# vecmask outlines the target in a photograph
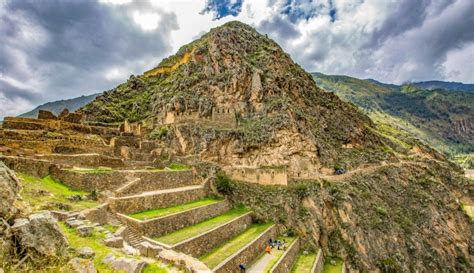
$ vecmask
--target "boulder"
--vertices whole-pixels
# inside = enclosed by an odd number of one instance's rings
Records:
[[[27,218],[23,218],[15,219],[15,223],[11,228],[14,237],[19,246],[20,252],[27,252],[33,259],[31,260],[39,260],[52,258],[52,259],[60,257],[65,253],[68,246],[67,238],[61,232],[55,220],[52,216],[50,212],[46,211],[47,212],[40,212],[32,214]]]
[[[88,237],[92,235],[93,231],[94,230],[92,226],[86,225],[82,225],[77,227],[77,233],[82,237]]]
[[[138,247],[139,251],[142,256],[154,258],[158,256],[158,255],[163,249],[163,247],[162,247],[148,243],[150,242],[144,241],[146,242],[142,242]]]
[[[119,258],[114,257],[112,254],[108,254],[102,261],[102,263],[107,264],[114,270],[119,272],[132,273],[140,273],[144,269],[147,264],[145,261],[128,258],[121,257]]]
[[[75,228],[80,226],[83,225],[83,221],[78,220],[74,218],[70,218],[66,219],[65,223],[68,227]]]
[[[95,252],[89,247],[83,247],[79,249],[78,250],[78,256],[81,258],[87,259],[91,259],[95,256]]]
[[[97,273],[97,271],[92,261],[87,259],[75,258],[71,260],[68,263],[64,272],[79,273]]]
[[[123,238],[121,237],[114,237],[116,236],[109,238],[104,240],[104,244],[109,247],[120,248],[124,247],[123,246]]]

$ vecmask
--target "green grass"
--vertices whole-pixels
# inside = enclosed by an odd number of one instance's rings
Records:
[[[464,212],[473,220],[474,220],[474,208],[473,208],[474,206],[470,206],[465,204],[461,204],[461,207]]]
[[[154,239],[160,242],[171,245],[178,243],[182,241],[198,235],[208,231],[232,220],[248,212],[249,210],[243,207],[238,207],[240,208],[235,208],[222,215],[209,219],[197,224],[171,233]]]
[[[340,273],[342,270],[343,264],[343,260],[339,258],[334,258],[328,257],[325,262],[323,272],[326,273]],[[336,261],[336,265],[332,265],[328,262],[332,259]]]
[[[220,200],[212,198],[203,199],[180,205],[150,210],[139,212],[129,215],[131,217],[140,220],[146,220],[161,217],[180,212],[190,209],[219,202]]]
[[[173,163],[168,166],[169,169],[177,171],[182,170],[187,170],[191,169],[191,167],[187,165],[183,164]]]
[[[311,270],[314,264],[317,257],[317,253],[307,253],[309,254],[305,255],[302,253],[300,253],[297,258],[292,268],[291,272],[294,273],[311,273]]]
[[[47,176],[41,179],[41,178],[36,177],[23,174],[18,174],[21,181],[22,188],[21,195],[26,202],[31,206],[33,210],[39,210],[43,209],[43,206],[49,202],[56,203],[65,203],[70,205],[72,210],[80,210],[97,206],[97,202],[89,200],[85,200],[74,202],[66,199],[67,196],[77,194],[84,195],[88,194],[85,192],[72,190],[62,183],[55,180],[50,176]],[[47,192],[44,194],[38,194],[39,190]]]
[[[93,262],[98,272],[111,273],[116,272],[107,265],[101,263],[105,256],[111,253],[117,257],[126,256],[120,252],[110,248],[100,243],[104,238],[106,236],[95,231],[93,232],[92,236],[88,237],[83,237],[79,236],[73,228],[69,228],[63,222],[58,222],[61,229],[68,239],[69,243],[72,248],[78,249],[82,247],[90,247],[95,253]],[[168,270],[155,264],[151,263],[145,267],[143,272],[150,273],[164,273],[168,272]]]
[[[272,268],[278,261],[284,253],[286,251],[280,250],[279,251],[276,247],[271,251],[276,253],[275,254],[273,257],[264,268],[264,272],[270,272],[270,271]],[[284,240],[286,241],[286,245],[288,248],[295,239],[294,237],[278,237],[277,239],[282,241]]]
[[[97,168],[92,169],[82,168],[78,169],[80,168],[68,169],[71,171],[82,173],[107,173],[115,171],[111,168],[107,167],[99,167]]]
[[[222,245],[216,248],[206,255],[199,259],[204,263],[210,268],[214,268],[221,262],[234,253],[241,249],[247,244],[253,240],[273,224],[271,223],[264,224],[255,224],[245,231]]]
[[[104,257],[110,253],[120,257],[119,253],[112,250],[104,245],[99,243],[100,240],[104,239],[104,235],[95,232],[89,237],[81,237],[76,233],[74,229],[67,227],[63,222],[57,222],[66,236],[70,244],[70,247],[78,249],[86,246],[91,248],[95,253],[94,260],[94,264],[96,268],[99,272],[115,272],[106,265],[101,263]]]

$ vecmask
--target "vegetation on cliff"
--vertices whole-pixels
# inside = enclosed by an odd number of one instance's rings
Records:
[[[317,85],[326,90],[333,92],[345,101],[350,102],[357,106],[379,124],[389,124],[393,127],[409,133],[433,147],[449,155],[465,154],[474,153],[474,93],[470,92],[469,85],[465,85],[466,91],[462,90],[463,85],[457,86],[456,90],[434,89],[428,89],[432,85],[418,84],[409,84],[400,86],[383,84],[375,81],[358,79],[346,76],[331,76],[318,73],[312,73]],[[446,88],[450,85],[434,85]]]

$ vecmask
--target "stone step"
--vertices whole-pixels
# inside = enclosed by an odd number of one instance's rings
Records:
[[[171,249],[190,255],[194,257],[199,257],[209,252],[216,247],[226,242],[249,228],[252,223],[251,211],[244,214],[233,218],[216,227],[210,229],[201,233],[191,237],[184,236],[185,239],[172,245],[161,243],[164,248]],[[205,228],[207,223],[212,223],[214,219],[210,219],[207,221],[203,222]],[[181,233],[186,232],[194,227],[190,227],[181,231],[176,231]],[[157,240],[160,241],[159,237]]]
[[[213,250],[213,251],[200,259],[217,273],[234,272],[238,269],[241,263],[249,264],[264,251],[266,245],[269,239],[275,237],[277,230],[275,224],[267,225],[255,225],[251,227],[246,231],[238,235],[226,243]],[[246,243],[243,247],[240,247],[241,242],[245,242],[252,237],[250,242]],[[254,237],[252,233],[258,231],[259,233]],[[231,252],[238,247],[240,248],[235,252]],[[262,231],[260,231],[261,228],[266,228]]]
[[[200,199],[205,197],[207,193],[207,189],[202,185],[197,185],[193,186],[189,186],[177,188],[145,192],[140,194],[122,197],[109,197],[108,202],[111,209],[116,212],[124,214],[129,214],[152,209],[161,208],[185,203]]]
[[[222,214],[230,209],[230,205],[227,200],[223,200],[217,202],[184,210],[179,212],[166,215],[146,220],[141,220],[122,214],[117,214],[121,219],[122,222],[131,227],[141,232],[144,236],[151,237],[158,237],[199,223]],[[169,208],[170,210],[179,206],[174,206]]]

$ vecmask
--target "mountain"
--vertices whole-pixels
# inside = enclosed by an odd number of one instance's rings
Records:
[[[429,90],[420,87],[420,83],[408,84],[400,86],[384,84],[373,80],[363,80],[346,76],[331,76],[320,73],[312,73],[316,83],[325,90],[333,92],[346,101],[354,104],[366,113],[375,121],[381,123],[389,123],[394,127],[406,131],[426,143],[449,155],[454,155],[466,153],[474,153],[474,93],[468,91],[437,89]],[[444,86],[444,82],[437,82],[440,86]],[[447,87],[452,83],[445,83]],[[459,86],[470,86],[461,84]]]
[[[152,152],[154,158],[191,164],[197,170],[205,168],[220,172],[254,170],[266,171],[272,176],[284,173],[290,180],[288,187],[247,183],[235,183],[219,176],[206,178],[235,204],[242,204],[252,209],[256,221],[277,223],[282,231],[300,236],[304,248],[322,248],[325,257],[342,257],[351,271],[368,272],[437,272],[441,271],[468,272],[474,264],[471,245],[474,228],[469,217],[463,214],[458,200],[466,198],[466,182],[455,165],[445,160],[442,155],[406,133],[389,125],[374,122],[356,106],[323,89],[333,86],[341,88],[358,103],[383,115],[388,103],[393,102],[392,112],[398,113],[408,97],[416,101],[409,112],[429,121],[443,114],[426,106],[425,99],[429,94],[408,88],[396,93],[389,87],[344,76],[315,82],[312,75],[302,69],[272,40],[240,22],[230,22],[211,30],[200,38],[180,48],[177,53],[163,60],[155,67],[102,94],[79,110],[89,122],[116,123],[126,120],[143,124],[144,139],[156,145]],[[434,106],[447,99],[443,91],[436,91],[434,97],[428,97]],[[339,175],[333,173],[342,169],[349,172]],[[346,83],[360,84],[360,88],[354,88]],[[456,133],[452,136],[461,139],[464,135]],[[463,112],[455,114],[464,120]]]
[[[454,82],[434,81],[425,81],[421,82],[418,82],[410,83],[422,89],[432,90],[437,89],[442,89],[450,91],[474,92],[474,84],[466,84],[458,82]]]
[[[62,110],[66,108],[72,112],[89,103],[95,99],[100,93],[95,94],[73,98],[72,99],[60,100],[43,104],[30,111],[23,114],[19,115],[19,117],[32,118],[36,118],[38,114],[39,110],[47,110],[52,112],[57,116]]]

